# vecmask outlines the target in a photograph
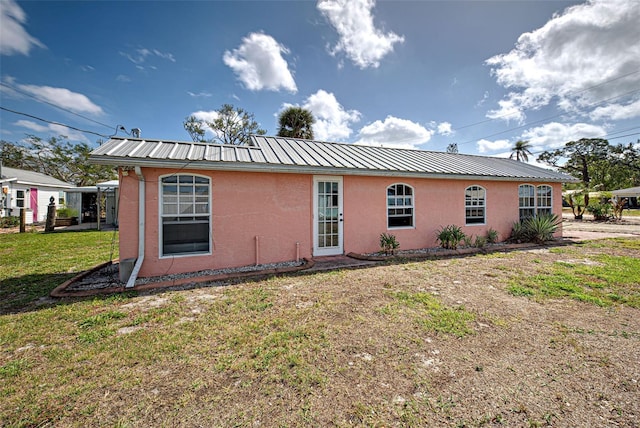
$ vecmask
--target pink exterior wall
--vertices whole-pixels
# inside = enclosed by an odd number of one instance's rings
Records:
[[[437,247],[436,233],[443,226],[454,224],[461,227],[466,235],[485,235],[488,229],[492,228],[498,231],[500,241],[507,239],[510,235],[512,225],[519,217],[518,185],[526,183],[513,182],[469,180],[419,179],[409,178],[349,176],[344,178],[344,210],[345,250],[360,253],[374,252],[379,250],[379,237],[381,233],[389,233],[395,235],[403,249],[413,249]],[[413,228],[387,228],[386,205],[386,187],[399,183],[408,185],[414,188],[414,207],[415,215]],[[486,224],[465,225],[465,189],[471,185],[483,186],[486,191]],[[561,184],[551,184],[553,191],[553,213],[561,213]],[[550,183],[529,182],[534,185]]]
[[[312,177],[307,175],[188,170],[179,173],[204,175],[211,178],[211,197],[213,243],[212,254],[160,258],[159,235],[159,176],[179,172],[175,170],[142,168],[146,182],[145,259],[139,275],[141,277],[219,268],[245,266],[256,264],[256,235],[258,239],[258,264],[295,260],[299,242],[299,256],[305,258],[311,258],[312,239],[310,225]],[[138,182],[136,175],[131,171],[128,176],[120,178],[120,259],[136,258],[138,250],[137,216]]]
[[[142,168],[146,181],[145,258],[140,277],[256,264],[256,235],[259,241],[258,264],[295,260],[299,247],[299,257],[310,258],[313,254],[313,227],[312,220],[313,176],[300,174],[264,173],[156,169]],[[379,235],[384,232],[395,234],[403,249],[436,247],[436,232],[440,227],[451,224],[460,226],[467,235],[484,235],[489,228],[498,230],[501,241],[509,237],[512,223],[518,220],[518,186],[524,183],[514,182],[401,178],[386,177],[343,176],[344,252],[368,253],[379,251]],[[211,194],[213,246],[211,255],[180,256],[159,258],[159,176],[177,172],[211,177]],[[136,258],[138,250],[138,178],[133,172],[120,177],[120,259]],[[415,226],[407,229],[387,229],[386,188],[397,182],[414,187]],[[465,226],[465,188],[472,185],[479,185],[486,189],[486,225]],[[561,184],[551,184],[553,191],[554,212],[561,213]]]

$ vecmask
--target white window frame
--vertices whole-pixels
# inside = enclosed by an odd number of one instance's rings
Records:
[[[388,186],[385,190],[386,197],[387,227],[388,230],[407,229],[411,229],[415,228],[415,189],[411,186],[405,183],[395,183]],[[389,222],[390,218],[397,217],[395,218],[405,217],[409,217],[407,214],[399,215],[395,212],[392,216],[389,210],[399,210],[397,209],[404,210],[411,209],[411,225],[390,226]],[[411,190],[411,195],[398,195],[397,192],[398,186],[402,186],[404,190],[407,188]],[[390,196],[388,191],[392,188],[396,188],[394,190],[395,195]],[[407,199],[410,199],[409,204],[407,204]],[[389,203],[394,200],[394,204]],[[399,200],[402,204],[398,204]]]
[[[482,225],[486,225],[486,206],[487,208],[486,200],[487,190],[482,186],[476,185],[472,185],[465,188],[465,224],[471,226]],[[469,212],[475,210],[482,210],[482,221],[471,221],[469,220],[479,219],[481,216],[469,216]],[[479,195],[478,191],[482,191],[482,196]],[[468,192],[473,192],[469,197]]]
[[[519,220],[522,221],[526,218],[532,216],[534,217],[540,214],[545,213],[553,214],[553,187],[545,184],[538,185],[534,185],[527,183],[518,186],[519,210]],[[532,189],[533,189],[533,195],[528,195],[522,196],[521,189],[526,187]],[[540,190],[546,187],[549,191],[549,196],[541,195]],[[529,216],[523,216],[523,211],[525,210],[533,214]],[[524,197],[530,202],[526,205],[522,204]],[[542,205],[542,203],[547,199],[548,204]]]
[[[26,204],[27,196],[27,191],[24,189],[16,189],[16,199],[15,204],[16,208],[27,208]],[[19,195],[22,194],[22,196]]]
[[[553,214],[553,188],[548,185],[540,185],[536,187],[536,215],[543,213]],[[540,190],[544,188],[548,189],[548,194],[542,194]],[[548,202],[548,205],[542,205],[544,201]]]
[[[212,254],[212,215],[211,211],[212,201],[212,181],[210,177],[204,175],[196,174],[179,173],[160,176],[158,180],[159,189],[158,190],[159,213],[158,217],[159,227],[158,225],[159,255],[160,259],[167,258],[197,256],[208,255]],[[164,253],[164,227],[166,218],[181,218],[186,219],[190,217],[194,217],[194,221],[184,220],[184,224],[202,224],[204,220],[200,219],[196,220],[195,217],[206,217],[208,237],[207,246],[207,250],[199,250],[169,253]],[[193,188],[192,196],[193,212],[179,213],[181,203],[180,196],[180,177],[193,177],[193,183],[184,183],[183,186],[191,184]],[[163,180],[176,177],[176,182],[171,184],[175,184],[177,188],[176,201],[176,213],[165,213],[165,206],[168,207],[172,205],[172,201],[166,203],[166,197],[164,193],[163,184],[168,184]],[[204,183],[196,183],[197,178],[206,179],[207,193],[207,201],[198,201],[196,197],[197,195],[195,187],[204,185]],[[200,212],[196,212],[196,206],[205,207],[205,211]],[[183,203],[188,204],[185,200]]]

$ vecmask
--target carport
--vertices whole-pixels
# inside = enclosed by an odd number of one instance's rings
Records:
[[[640,187],[632,187],[630,188],[620,189],[612,192],[612,195],[617,198],[629,198],[629,207],[638,208],[638,198],[640,198]]]

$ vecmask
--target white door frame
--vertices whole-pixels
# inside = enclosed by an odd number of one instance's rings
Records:
[[[312,218],[313,226],[313,255],[317,256],[340,255],[344,253],[343,242],[343,176],[313,176],[313,214]],[[319,183],[328,183],[337,183],[337,195],[331,195],[328,199],[325,194],[324,196],[329,206],[320,206],[324,204],[319,203]],[[332,231],[334,227],[337,226],[337,236],[332,233],[326,234],[326,228],[328,224]],[[327,240],[332,241],[327,244]],[[335,205],[337,198],[337,207]]]

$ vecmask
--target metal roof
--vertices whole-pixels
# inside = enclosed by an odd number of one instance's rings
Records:
[[[289,172],[342,175],[377,175],[438,178],[503,180],[522,181],[532,180],[552,182],[578,181],[569,175],[509,159],[473,155],[379,147],[278,137],[251,136],[251,145],[235,146],[207,143],[118,138],[112,138],[93,151],[89,158],[92,163],[123,166],[176,167],[184,169],[200,169]]]
[[[2,166],[1,171],[0,182],[14,181],[19,184],[28,185],[36,185],[48,187],[63,188],[72,188],[74,185],[57,179],[53,177],[37,172]]]

